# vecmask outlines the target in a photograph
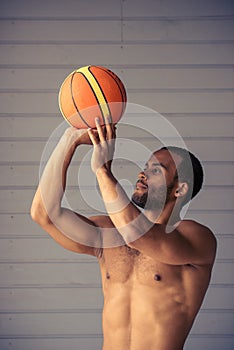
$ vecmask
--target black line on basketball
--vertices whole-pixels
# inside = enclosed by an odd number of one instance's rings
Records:
[[[99,102],[97,98],[94,90],[88,79],[83,72],[78,72],[83,75],[83,76],[86,80],[90,87],[93,92],[93,94],[97,102],[97,104],[101,113],[102,117],[102,118],[105,124],[105,121],[102,109],[101,110]]]
[[[79,72],[74,72],[72,75],[70,85],[70,89],[73,103],[77,112],[79,115],[82,121],[86,124],[89,129],[90,127],[90,126],[87,122],[83,117],[80,112],[77,106],[74,98],[72,85],[75,74]]]
[[[108,102],[105,95],[103,90],[102,89],[102,88],[97,79],[90,69],[91,68],[89,65],[88,69],[90,73],[91,73],[98,85],[101,91],[107,106],[109,113],[110,118],[111,116],[111,121],[112,119],[112,117],[111,112],[109,107]],[[103,111],[102,114],[102,115],[104,123],[105,125],[105,119],[103,113]],[[101,110],[102,111],[102,108]]]
[[[120,80],[117,75],[115,75],[115,73],[107,69],[103,69],[102,67],[98,66],[98,68],[102,70],[108,74],[116,83],[120,91],[120,93],[122,97],[122,110],[121,114],[123,114],[124,110],[124,105],[126,104],[125,100],[126,102],[126,92],[124,87],[122,84],[124,91],[124,95],[122,89],[121,90],[121,85],[119,83]],[[115,77],[113,77],[112,73],[113,75],[114,73]]]

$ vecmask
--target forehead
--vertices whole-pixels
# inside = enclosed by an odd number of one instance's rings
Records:
[[[148,161],[149,164],[160,164],[165,167],[168,171],[173,170],[173,171],[177,168],[180,163],[182,159],[181,156],[178,155],[167,150],[161,150],[154,152],[151,156]]]

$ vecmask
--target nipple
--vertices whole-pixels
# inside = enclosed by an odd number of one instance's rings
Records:
[[[155,274],[154,278],[156,282],[157,281],[161,281],[161,276],[159,274]]]

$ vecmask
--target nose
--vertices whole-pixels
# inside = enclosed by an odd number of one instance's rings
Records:
[[[146,179],[146,175],[144,171],[141,171],[138,175],[138,179],[141,180],[142,179]]]

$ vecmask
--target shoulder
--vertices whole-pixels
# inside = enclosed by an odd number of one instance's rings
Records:
[[[217,241],[214,234],[209,227],[206,226],[200,223],[193,220],[183,220],[178,224],[177,228],[178,232],[188,240],[195,246],[199,246],[204,252],[206,256],[210,254],[211,260],[215,256],[217,247]]]

